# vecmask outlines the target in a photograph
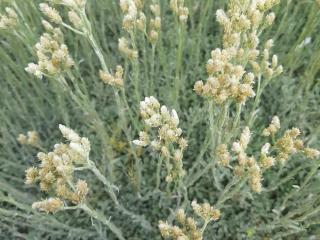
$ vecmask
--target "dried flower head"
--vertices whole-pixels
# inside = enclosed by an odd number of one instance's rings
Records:
[[[222,166],[227,167],[229,165],[230,159],[231,157],[226,144],[219,144],[221,145],[217,146],[216,150],[216,154],[218,158],[218,163]]]
[[[49,21],[56,24],[61,24],[63,22],[61,17],[58,11],[54,8],[45,3],[41,3],[39,6],[41,11],[44,15],[48,17]]]
[[[129,32],[136,28],[140,30],[144,31],[146,26],[146,19],[145,15],[142,11],[143,3],[142,1],[128,0],[120,0],[120,7],[124,15],[122,25],[125,30]]]
[[[15,11],[14,9],[8,7],[6,8],[5,9],[5,14],[0,14],[0,30],[9,30],[15,28],[17,24],[18,20],[18,16]]]
[[[184,173],[182,160],[183,156],[183,152],[187,146],[186,140],[181,136],[182,132],[182,129],[178,127],[179,123],[179,118],[175,110],[169,111],[166,106],[161,106],[157,99],[152,96],[150,97],[146,97],[144,101],[141,101],[140,106],[140,113],[144,122],[147,127],[152,129],[156,129],[158,135],[156,139],[152,139],[152,132],[142,131],[139,135],[139,139],[133,141],[134,144],[144,147],[150,145],[154,150],[159,151],[162,156],[168,161],[168,166],[170,165],[167,170],[171,170],[166,174],[168,174],[167,179],[169,182],[182,177],[186,174]]]
[[[221,215],[220,210],[214,208],[207,203],[199,204],[194,200],[191,205],[195,215],[201,218],[203,223],[203,227],[199,226],[200,222],[196,221],[195,218],[189,217],[188,218],[184,210],[185,209],[178,209],[176,213],[175,219],[179,225],[172,225],[167,222],[160,221],[158,226],[161,234],[165,239],[170,239],[179,240],[183,239],[187,240],[188,239],[199,240],[203,239],[203,234],[208,223],[212,221],[218,221]]]
[[[134,60],[138,58],[138,52],[134,50],[129,47],[129,41],[125,38],[123,37],[119,39],[118,47],[120,52],[126,57],[131,60]]]
[[[58,198],[51,198],[41,201],[32,203],[32,208],[37,209],[41,211],[43,211],[47,213],[54,213],[56,212],[64,206],[64,203]]]
[[[292,129],[286,131],[284,135],[279,139],[277,140],[276,145],[278,152],[277,160],[281,163],[283,164],[287,161],[290,156],[297,153],[303,146],[303,144],[298,137],[300,134],[300,130],[296,128],[292,128]]]
[[[74,178],[73,174],[75,170],[76,166],[87,166],[89,161],[90,143],[88,139],[81,137],[73,130],[63,125],[59,125],[60,131],[69,143],[69,144],[60,143],[54,145],[54,151],[47,153],[38,153],[38,158],[41,164],[36,168],[32,167],[26,170],[26,184],[34,184],[38,182],[42,191],[55,193],[57,197],[40,202],[34,203],[33,207],[46,212],[53,212],[62,206],[61,204],[62,200],[71,202],[71,203],[76,204],[85,201],[88,191],[88,187],[86,181],[80,179],[74,184]]]
[[[200,217],[206,222],[212,221],[216,221],[220,218],[221,212],[220,214],[220,210],[216,209],[209,204],[207,203],[199,204],[195,201],[193,201],[191,205],[193,210],[196,215]]]
[[[257,193],[261,193],[262,189],[262,173],[260,168],[258,164],[256,163],[253,164],[253,165],[249,167],[248,172],[249,170],[249,183],[252,190],[253,191]]]
[[[312,148],[307,148],[309,147],[303,149],[303,153],[309,158],[314,159],[318,158],[320,155],[320,151],[316,149]]]
[[[245,166],[247,163],[248,158],[246,152],[247,147],[250,140],[251,135],[249,127],[245,127],[242,133],[241,134],[239,141],[233,143],[232,148],[233,151],[237,154],[238,164],[241,166]]]
[[[229,5],[227,13],[221,9],[217,10],[216,15],[216,19],[223,28],[224,32],[223,39],[223,49],[217,48],[211,52],[211,57],[208,61],[206,66],[207,72],[209,76],[205,84],[201,81],[197,81],[194,86],[194,89],[197,94],[214,100],[217,104],[221,104],[230,99],[238,103],[245,103],[247,98],[256,96],[253,87],[255,77],[263,75],[269,79],[276,76],[282,72],[282,66],[278,66],[277,58],[275,55],[272,59],[272,65],[269,61],[269,49],[265,48],[262,63],[258,64],[257,60],[259,53],[258,47],[259,43],[258,33],[260,27],[265,25],[263,18],[267,23],[267,25],[271,25],[274,19],[274,14],[269,14],[264,19],[265,9],[258,6],[257,1],[252,1],[245,4],[238,1],[229,1]],[[274,1],[268,4],[268,10],[279,1]],[[249,72],[250,64],[252,69]]]
[[[274,146],[267,142],[261,148],[260,153],[256,153],[259,157],[259,161],[257,162],[254,156],[248,156],[246,152],[250,142],[251,134],[249,127],[245,127],[241,134],[240,139],[232,144],[232,150],[236,155],[238,161],[236,166],[234,166],[234,176],[242,178],[246,176],[248,177],[248,182],[253,192],[261,193],[262,189],[263,172],[271,168],[277,162],[283,164],[293,155],[299,152],[303,153],[307,157],[313,159],[319,157],[320,151],[312,148],[304,147],[304,142],[298,137],[302,134],[298,128],[293,128],[285,132],[283,136],[275,140]],[[225,161],[224,158],[231,159],[229,155],[227,145],[223,144],[218,146],[216,152],[220,162]],[[279,118],[275,116],[268,128],[264,131],[269,133],[268,135],[272,134],[273,136],[280,128],[280,122]]]
[[[271,167],[275,164],[275,158],[271,156],[268,156],[269,150],[271,146],[270,143],[266,143],[261,149],[260,164],[263,169],[267,169]]]
[[[123,70],[122,66],[118,65],[116,69],[116,71],[114,75],[113,75],[108,72],[106,72],[102,70],[99,71],[100,78],[103,82],[112,86],[118,87],[122,88],[124,83],[123,80]]]
[[[276,116],[275,115],[272,119],[272,120],[269,126],[263,130],[263,131],[262,135],[264,136],[268,136],[273,135],[277,133],[281,126],[280,125],[280,121],[278,117]]]
[[[62,42],[62,34],[59,28],[54,28],[51,32],[45,33],[40,37],[40,41],[36,45],[38,64],[33,63],[29,63],[25,70],[29,73],[34,75],[39,78],[42,78],[43,75],[53,76],[58,75],[67,70],[71,68],[74,64],[74,60],[70,57],[67,46]]]
[[[178,18],[180,23],[184,23],[183,24],[187,22],[189,13],[189,9],[188,8],[184,6],[184,0],[171,0],[170,3],[170,8],[173,12]]]
[[[68,12],[68,16],[69,20],[75,28],[80,29],[84,28],[83,27],[83,22],[79,15],[78,14],[78,13],[73,10],[72,10]]]
[[[20,133],[17,139],[18,141],[21,145],[28,145],[38,147],[39,145],[39,136],[37,132],[35,131],[29,131],[28,130],[27,135],[21,134]]]
[[[149,33],[148,35],[150,43],[154,45],[157,42],[159,35],[161,27],[161,20],[160,13],[161,15],[160,5],[158,4],[152,4],[154,5],[150,5],[150,7],[151,11],[154,16],[155,17],[150,20],[149,29]]]

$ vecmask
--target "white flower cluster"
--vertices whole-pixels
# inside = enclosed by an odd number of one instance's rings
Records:
[[[88,139],[80,136],[71,129],[63,125],[59,125],[60,130],[63,135],[69,142],[68,144],[60,143],[54,145],[54,150],[48,153],[39,152],[37,156],[40,162],[39,167],[32,167],[26,170],[26,184],[33,184],[38,182],[42,191],[54,193],[56,197],[54,202],[60,206],[59,202],[66,200],[78,205],[80,202],[84,201],[88,192],[88,188],[87,183],[83,180],[78,179],[75,185],[74,182],[74,177],[73,173],[76,169],[77,166],[88,166],[90,163],[89,157],[90,149],[90,143]],[[52,212],[60,207],[49,208],[48,210],[42,206],[52,206],[51,201],[44,201],[35,203],[33,207],[43,211]]]
[[[149,35],[149,41],[153,44],[155,44],[157,42],[159,35],[159,34],[161,27],[161,12],[160,5],[158,4],[153,4],[149,6],[152,13],[154,16],[154,18],[150,20],[149,28],[149,32],[148,37]]]
[[[238,164],[234,169],[236,177],[237,176],[242,176],[246,170],[248,171],[249,175],[249,182],[251,189],[255,192],[260,193],[262,189],[262,185],[261,183],[262,179],[262,175],[260,167],[256,161],[254,157],[248,157],[246,153],[246,150],[250,141],[251,135],[251,133],[249,127],[245,127],[243,131],[240,136],[240,140],[236,142],[233,143],[232,150],[237,154]],[[264,150],[267,151],[267,149]]]
[[[39,78],[42,78],[43,75],[47,75],[52,76],[57,75],[69,69],[74,65],[74,61],[70,56],[68,51],[68,47],[62,42],[62,34],[59,28],[53,28],[48,22],[44,21],[45,28],[50,31],[44,34],[40,37],[40,41],[36,45],[38,63],[29,63],[25,70],[29,73],[34,75]]]
[[[58,198],[49,198],[47,199],[42,201],[36,202],[33,203],[32,206],[33,209],[38,209],[39,211],[43,211],[47,213],[54,213],[59,210],[63,208],[64,204],[62,200]]]
[[[90,149],[91,149],[89,140],[87,139],[89,138],[81,137],[76,133],[76,132],[69,128],[65,126],[60,124],[59,127],[60,130],[63,136],[69,141],[70,141],[69,145],[70,149],[71,149],[77,153],[81,156],[86,160],[90,159],[89,158]]]
[[[275,115],[272,119],[272,120],[269,126],[263,130],[262,135],[264,136],[268,136],[272,135],[271,136],[277,133],[281,126],[280,123],[280,119],[276,116]]]
[[[275,158],[271,156],[268,156],[269,152],[271,146],[270,143],[265,143],[261,149],[260,164],[262,168],[267,169],[273,166],[274,166],[275,162]]]
[[[182,23],[186,23],[188,19],[189,11],[189,9],[188,8],[184,6],[184,0],[171,0],[170,3],[170,7],[173,12],[178,16],[180,22]]]
[[[124,15],[122,26],[126,31],[130,31],[134,28],[136,27],[141,30],[145,30],[146,24],[146,17],[142,10],[143,5],[142,1],[138,0],[120,0],[120,7]]]
[[[239,141],[233,143],[232,149],[238,156],[238,162],[240,166],[244,166],[245,165],[247,160],[247,156],[245,152],[247,148],[248,144],[250,140],[251,135],[249,127],[245,127],[245,128],[242,133]]]
[[[6,30],[8,30],[13,28],[17,25],[17,21],[18,17],[15,11],[11,8],[7,7],[5,10],[6,14],[0,14],[0,31],[1,29]]]
[[[99,71],[99,74],[100,78],[103,82],[112,86],[119,87],[123,87],[124,82],[123,79],[123,70],[122,66],[118,65],[116,68],[116,70],[115,74],[111,74],[102,70]]]
[[[137,51],[132,49],[129,45],[130,43],[125,37],[121,37],[118,41],[118,48],[121,53],[122,54],[126,57],[131,60],[137,59],[138,57],[138,53]]]
[[[164,239],[181,240],[203,240],[203,234],[208,223],[212,221],[218,221],[221,215],[220,210],[213,207],[208,203],[199,204],[194,200],[191,205],[194,213],[197,217],[197,218],[192,217],[187,215],[184,209],[181,208],[177,210],[175,218],[177,225],[172,225],[165,221],[160,221],[158,226],[161,234]],[[198,221],[199,217],[202,221]]]
[[[39,136],[38,132],[34,131],[29,131],[28,130],[27,135],[23,134],[19,134],[18,139],[17,137],[18,142],[22,145],[26,145],[37,146],[35,147],[39,146]]]
[[[49,5],[45,3],[42,3],[38,6],[40,7],[40,11],[50,20],[50,22],[57,24],[61,24],[63,22],[62,19],[62,18],[59,13],[55,8],[53,8]]]
[[[72,25],[77,29],[83,30],[84,24],[82,19],[80,16],[81,13],[85,7],[86,3],[86,0],[48,0],[49,3],[53,5],[63,5],[69,8],[68,15],[69,20]],[[50,21],[51,22],[57,24],[63,24],[67,26],[63,21],[63,20],[58,11],[50,5],[49,5],[45,3],[41,3],[40,5],[40,9],[43,13]]]
[[[167,177],[167,181],[170,182],[174,179],[181,177],[185,174],[182,161],[183,156],[183,152],[187,146],[187,141],[181,136],[182,132],[182,129],[178,127],[179,123],[179,118],[175,110],[173,110],[170,112],[166,106],[161,106],[157,99],[152,96],[150,97],[146,97],[145,100],[140,103],[140,112],[146,126],[149,128],[158,130],[156,139],[151,140],[151,135],[147,132],[142,131],[138,140],[134,140],[133,143],[140,146],[144,147],[150,145],[154,150],[159,151],[164,158],[168,161],[170,160],[171,166]]]
[[[272,40],[268,41],[265,46],[262,60],[258,63],[260,53],[258,49],[259,43],[259,33],[266,27],[271,25],[275,18],[274,13],[265,14],[269,9],[279,2],[278,0],[267,0],[253,1],[245,0],[241,3],[238,1],[230,0],[227,13],[220,8],[216,14],[217,20],[224,30],[223,41],[223,49],[216,49],[211,52],[211,58],[207,63],[206,68],[209,76],[205,84],[201,81],[196,82],[194,88],[197,94],[213,99],[216,103],[221,104],[230,99],[240,103],[245,103],[248,97],[254,97],[255,93],[253,87],[255,77],[262,75],[269,79],[276,76],[282,72],[282,66],[278,66],[278,60],[275,54],[270,63],[269,58],[269,51],[272,45]],[[252,72],[246,70],[251,66]]]

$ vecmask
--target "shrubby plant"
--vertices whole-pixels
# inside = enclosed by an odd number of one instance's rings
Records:
[[[1,102],[0,209],[1,219],[0,236],[4,239],[172,239],[180,240],[225,239],[315,239],[320,235],[319,228],[320,213],[319,164],[319,84],[319,1],[242,0],[214,1],[170,0],[166,1],[154,0],[64,0],[30,1],[0,1],[1,70]],[[65,140],[52,145],[59,138],[59,131]]]

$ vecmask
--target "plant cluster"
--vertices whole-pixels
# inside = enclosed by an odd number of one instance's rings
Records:
[[[0,106],[0,239],[163,239],[182,240],[229,239],[316,239],[319,234],[320,209],[319,170],[320,163],[319,138],[319,82],[320,40],[318,35],[320,23],[320,1],[240,0],[216,1],[172,0],[168,1],[152,0],[43,0],[25,1],[0,1],[0,75],[2,100]],[[57,125],[64,140],[57,142]]]

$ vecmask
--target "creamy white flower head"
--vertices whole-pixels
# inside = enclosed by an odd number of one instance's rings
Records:
[[[216,18],[219,23],[223,25],[227,24],[230,21],[224,10],[220,9],[219,8],[216,12]]]
[[[240,153],[242,150],[242,148],[239,142],[234,142],[232,146],[232,150],[237,153]]]
[[[193,210],[198,216],[201,212],[201,207],[197,202],[196,200],[193,200],[191,204]]]
[[[149,143],[149,136],[146,132],[142,131],[140,131],[139,136],[139,140],[134,140],[133,142],[134,144],[139,146],[146,147]]]
[[[247,146],[250,140],[251,134],[249,127],[245,127],[245,128],[242,133],[240,137],[240,143],[243,148],[246,149]]]
[[[89,139],[84,137],[82,137],[80,141],[84,150],[85,150],[85,152],[89,153],[91,149],[91,145]]]
[[[178,126],[179,122],[179,118],[177,113],[173,108],[172,113],[172,117],[173,123],[176,125],[174,126]]]
[[[18,16],[14,10],[12,8],[6,7],[5,10],[8,16],[8,17],[13,18],[17,18]]]
[[[161,125],[161,119],[162,119],[160,114],[153,114],[150,118],[145,120],[145,122],[148,126],[153,127],[157,127]]]
[[[133,19],[135,19],[137,16],[137,8],[135,2],[132,0],[128,0],[128,15],[126,15]]]
[[[57,211],[63,207],[64,205],[64,203],[58,198],[50,198],[39,202],[35,202],[32,204],[32,208],[35,209],[39,209],[37,210],[43,211],[47,213],[53,213]]]
[[[42,13],[47,16],[50,21],[57,24],[61,24],[63,22],[61,17],[58,11],[47,4],[45,3],[40,3],[40,5],[39,6]]]
[[[159,102],[155,97],[151,96],[150,96],[149,100],[150,98],[150,102],[155,108],[159,108],[160,107],[160,103]]]
[[[153,150],[159,151],[162,156],[169,159],[171,167],[167,174],[166,179],[172,179],[169,181],[183,177],[184,173],[182,160],[183,152],[187,146],[186,140],[180,137],[182,133],[182,129],[178,128],[179,120],[178,113],[174,110],[170,110],[165,106],[161,106],[158,100],[155,97],[151,96],[146,98],[140,102],[140,113],[143,119],[144,123],[148,128],[145,128],[149,131],[157,131],[157,138],[152,139],[153,135],[148,132],[143,132],[145,131],[139,133],[139,138],[133,141],[134,144],[140,146],[145,147],[150,145]]]
[[[267,155],[269,152],[271,146],[270,143],[266,143],[266,145],[265,143],[261,149],[261,154]]]
[[[81,138],[80,137],[76,132],[69,128],[61,124],[59,124],[59,128],[63,136],[68,140],[72,142],[76,142],[80,141]]]
[[[281,125],[280,124],[280,120],[278,116],[274,116],[272,119],[271,124],[272,124],[278,129],[280,129]]]
[[[54,155],[53,158],[53,164],[57,167],[62,165],[63,163],[63,161],[61,157],[57,155]]]
[[[40,69],[39,65],[38,65],[34,63],[29,63],[27,67],[26,66],[25,71],[31,74],[36,76],[37,77],[41,79],[43,75]]]
[[[82,144],[74,142],[71,142],[70,144],[70,148],[79,154],[83,157],[86,157],[88,153],[85,148],[84,148]]]

